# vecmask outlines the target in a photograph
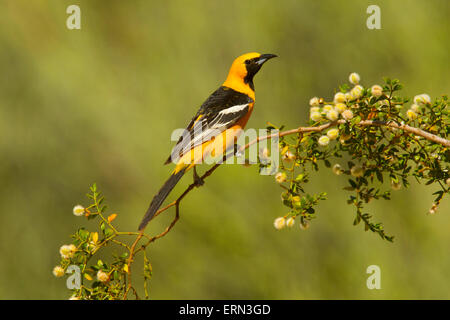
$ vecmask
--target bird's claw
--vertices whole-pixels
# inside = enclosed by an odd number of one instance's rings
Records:
[[[195,167],[194,168],[193,170],[194,174],[193,172],[194,185],[197,187],[199,187],[203,185],[204,184],[204,180],[197,174]]]

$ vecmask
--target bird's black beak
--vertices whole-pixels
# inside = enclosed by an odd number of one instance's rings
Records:
[[[257,64],[261,65],[263,64],[270,59],[275,58],[273,57],[277,57],[277,55],[273,54],[263,54],[258,58],[257,63]]]
[[[261,54],[260,56],[246,61],[245,64],[247,70],[247,74],[244,79],[245,83],[249,84],[250,88],[254,90],[253,79],[256,74],[261,68],[263,64],[267,61],[272,58],[277,57],[277,55],[273,54]]]

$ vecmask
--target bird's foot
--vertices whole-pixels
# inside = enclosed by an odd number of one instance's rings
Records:
[[[193,176],[194,182],[193,182],[196,187],[199,187],[203,185],[204,184],[204,180],[197,174],[196,167],[194,167],[193,170]]]

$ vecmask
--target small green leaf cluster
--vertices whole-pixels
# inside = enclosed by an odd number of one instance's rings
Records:
[[[80,284],[79,288],[71,289],[72,293],[71,299],[94,300],[112,300],[123,299],[128,289],[127,283],[128,269],[128,259],[130,251],[130,247],[126,243],[118,239],[122,236],[136,235],[139,233],[131,232],[120,232],[114,227],[113,222],[118,215],[114,213],[106,216],[107,206],[103,204],[104,198],[97,188],[96,184],[90,187],[90,193],[86,194],[91,203],[86,208],[78,204],[74,209],[74,214],[78,216],[83,216],[90,220],[98,220],[98,230],[88,230],[83,227],[78,229],[72,236],[72,242],[68,245],[62,246],[60,250],[61,258],[59,265],[55,267],[53,272],[56,277],[71,276],[66,270],[70,270],[70,266],[77,266],[80,271]],[[115,246],[115,250],[112,255],[112,259],[108,262],[99,258],[103,251],[109,246]],[[150,278],[151,273],[147,272],[151,269],[150,263],[146,257],[144,274],[146,280]]]
[[[280,138],[281,161],[280,170],[274,177],[283,189],[281,196],[283,204],[292,210],[286,216],[301,217],[301,222],[314,219],[316,211],[314,207],[319,201],[325,198],[325,194],[313,195],[305,191],[304,186],[315,171],[319,171],[321,163],[339,176],[347,176],[347,186],[343,188],[352,193],[346,202],[355,207],[356,215],[354,221],[355,226],[363,222],[364,228],[378,234],[383,239],[392,241],[393,237],[386,234],[382,223],[373,223],[371,214],[364,212],[364,205],[378,199],[391,200],[391,191],[397,191],[403,186],[408,188],[411,178],[429,185],[434,184],[439,189],[434,192],[436,196],[429,213],[435,213],[445,194],[449,194],[450,171],[450,153],[447,140],[450,133],[448,98],[444,96],[434,101],[426,94],[421,94],[414,97],[412,104],[408,105],[409,99],[397,94],[404,87],[398,80],[384,79],[384,84],[365,88],[359,84],[359,75],[349,77],[354,87],[344,84],[334,95],[333,101],[327,102],[322,98],[315,97],[310,100],[310,127],[300,128],[296,134]],[[440,143],[443,139],[447,143]]]

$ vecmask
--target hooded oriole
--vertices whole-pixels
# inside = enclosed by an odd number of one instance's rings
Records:
[[[154,197],[148,209],[139,226],[139,230],[143,230],[155,214],[171,191],[184,174],[209,155],[219,152],[226,153],[230,146],[234,146],[235,140],[245,126],[251,114],[255,100],[255,96],[253,78],[267,60],[277,56],[273,54],[261,54],[252,52],[242,55],[235,59],[229,71],[228,76],[223,84],[214,92],[208,98],[201,106],[197,113],[192,119],[185,130],[186,134],[180,138],[169,157],[165,163],[175,162],[176,166],[168,180]],[[194,179],[198,177],[194,170]]]

